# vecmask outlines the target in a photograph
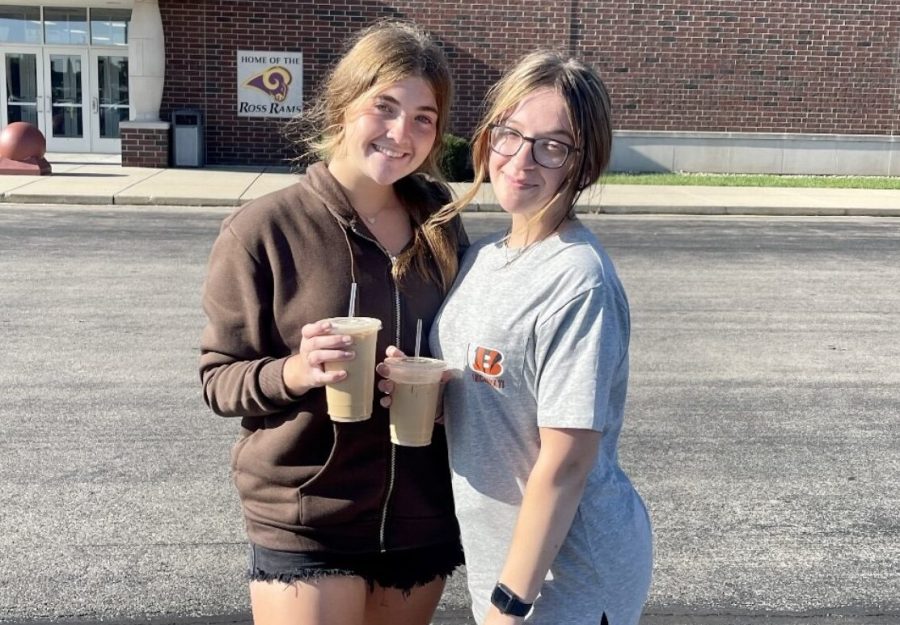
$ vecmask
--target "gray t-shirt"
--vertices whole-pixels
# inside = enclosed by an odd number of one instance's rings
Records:
[[[457,281],[432,328],[430,339],[433,353],[457,371],[445,391],[445,421],[449,444],[455,502],[466,556],[468,581],[476,621],[483,621],[491,593],[504,564],[526,483],[540,450],[539,427],[592,429],[602,433],[601,447],[569,534],[550,570],[528,622],[558,625],[598,623],[604,610],[611,625],[636,625],[649,589],[652,564],[652,540],[650,522],[644,504],[617,462],[617,443],[623,420],[628,372],[629,312],[626,296],[611,262],[596,237],[577,220],[565,222],[558,232],[520,253],[504,246],[502,233],[473,244],[464,258]]]

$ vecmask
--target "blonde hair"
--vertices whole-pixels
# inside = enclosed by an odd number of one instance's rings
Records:
[[[395,193],[415,224],[413,246],[398,258],[392,270],[398,281],[412,265],[447,291],[453,282],[457,269],[457,239],[445,220],[435,222],[435,209],[449,201],[450,193],[443,181],[440,165],[443,148],[442,138],[448,125],[453,92],[448,63],[442,50],[429,36],[412,23],[395,21],[381,21],[362,30],[349,42],[350,46],[325,80],[321,92],[305,112],[288,122],[286,135],[299,149],[302,161],[312,154],[326,162],[338,154],[344,138],[347,115],[361,103],[400,81],[413,77],[421,78],[430,86],[436,102],[437,114],[435,142],[426,158],[414,173],[394,183]],[[434,274],[429,258],[433,256],[439,275]]]
[[[567,114],[574,136],[576,151],[570,155],[567,164],[567,174],[553,196],[529,223],[539,220],[560,200],[566,208],[566,215],[570,215],[581,192],[597,180],[609,164],[612,144],[611,105],[608,91],[596,71],[585,63],[551,51],[538,51],[526,55],[489,90],[486,98],[487,112],[475,132],[472,147],[475,174],[474,183],[469,191],[447,207],[448,213],[461,210],[475,199],[480,186],[486,180],[490,153],[490,125],[502,122],[525,97],[538,90],[548,88],[557,92],[566,103]]]

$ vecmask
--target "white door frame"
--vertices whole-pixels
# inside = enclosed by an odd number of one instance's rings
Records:
[[[92,48],[89,53],[89,63],[90,67],[89,78],[90,89],[89,97],[91,136],[91,152],[100,153],[121,153],[121,140],[117,138],[104,138],[100,136],[101,124],[100,116],[99,87],[100,83],[99,70],[99,57],[122,57],[128,62],[128,48],[113,48],[109,49],[97,48]]]
[[[0,49],[0,126],[5,127],[9,123],[7,106],[9,101],[9,93],[7,92],[6,59],[6,54],[27,54],[35,56],[36,84],[36,110],[39,130],[45,132],[44,106],[43,59],[41,46],[17,45],[2,45]]]
[[[43,46],[44,104],[45,128],[44,132],[47,144],[47,152],[90,152],[91,120],[88,113],[90,104],[89,63],[89,53],[87,47],[73,47]],[[65,108],[80,108],[82,127],[82,137],[54,137],[53,132],[53,114],[51,56],[64,56],[79,57],[82,64],[81,71],[81,102]]]

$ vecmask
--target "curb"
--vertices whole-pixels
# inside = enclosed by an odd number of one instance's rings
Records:
[[[106,204],[110,205],[114,204],[114,197],[109,195],[98,195],[94,196],[88,195],[67,196],[53,195],[21,194],[11,192],[3,195],[2,202],[7,203],[38,204],[87,204],[102,205]]]
[[[760,216],[783,217],[787,216],[832,217],[900,217],[900,205],[892,207],[774,206],[759,205],[741,206],[720,204],[706,205],[668,205],[580,204],[575,206],[575,212],[580,215],[658,215],[733,216]],[[82,205],[185,207],[212,207],[233,208],[250,201],[237,198],[226,198],[129,195],[124,193],[116,195],[58,195],[22,194],[12,190],[0,195],[0,204],[37,204]],[[498,214],[503,212],[498,203],[471,204],[464,209],[465,213],[479,213]]]
[[[116,195],[110,203],[116,205],[155,206],[179,206],[202,207],[236,207],[246,203],[238,199],[214,198],[184,197],[157,197]]]
[[[579,205],[574,209],[577,215],[684,215],[717,216],[812,216],[833,217],[837,216],[868,217],[900,217],[900,205],[896,208],[884,208],[862,207],[849,208],[802,206],[797,207],[775,206],[743,206],[717,205],[703,206],[699,205],[683,206],[645,205]],[[499,213],[503,212],[499,204],[482,204],[469,206],[463,212],[470,213]]]

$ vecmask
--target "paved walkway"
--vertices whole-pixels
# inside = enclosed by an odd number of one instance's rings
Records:
[[[48,154],[54,173],[48,176],[0,176],[0,201],[6,203],[236,206],[270,192],[292,184],[296,177],[283,167],[233,167],[217,166],[198,169],[178,168],[162,169],[122,167],[118,155]],[[900,216],[900,190],[884,190],[616,185],[594,186],[584,193],[577,206],[579,212],[612,213],[786,215]],[[479,192],[477,211],[499,211],[489,184]],[[458,195],[468,189],[468,183],[453,183],[454,190]]]

